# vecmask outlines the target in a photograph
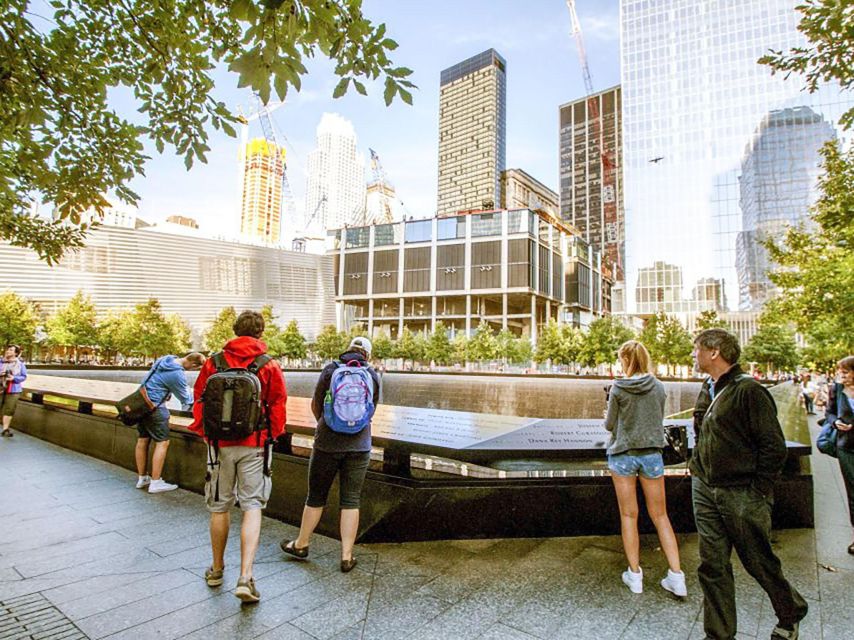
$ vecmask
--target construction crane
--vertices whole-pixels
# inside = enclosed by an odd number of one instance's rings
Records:
[[[306,252],[308,237],[308,232],[312,223],[320,210],[322,205],[327,202],[327,198],[325,194],[319,200],[317,205],[309,218],[306,222],[303,229],[295,236],[292,242],[292,250],[298,252]]]
[[[389,200],[386,174],[384,170],[379,156],[373,149],[369,148],[373,178],[373,183],[379,186],[379,191],[380,213],[378,217],[370,222],[383,223],[387,223],[392,222],[393,216]]]
[[[586,92],[588,113],[593,132],[593,136],[600,161],[600,173],[602,181],[602,196],[605,222],[605,226],[602,230],[603,238],[603,245],[612,244],[616,246],[611,257],[617,272],[622,273],[622,267],[619,243],[620,235],[616,193],[617,165],[615,158],[605,149],[604,134],[601,117],[587,58],[581,26],[575,7],[575,0],[566,0],[572,27],[571,34],[575,39]]]

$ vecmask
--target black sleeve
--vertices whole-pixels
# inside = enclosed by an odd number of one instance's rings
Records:
[[[746,419],[750,435],[755,443],[756,459],[756,488],[765,495],[770,492],[777,477],[781,472],[787,456],[786,442],[778,420],[776,406],[770,393],[758,383],[751,381],[737,389],[742,395],[740,405],[747,414]]]
[[[370,367],[369,371],[374,383],[373,398],[374,406],[378,405],[380,401],[380,396],[381,380],[378,372],[374,369]]]
[[[337,365],[333,362],[326,365],[322,370],[312,398],[311,407],[312,412],[315,418],[319,419],[323,413],[324,401],[326,392],[329,388],[332,375]]]
[[[839,391],[836,383],[829,386],[827,403],[825,409],[825,420],[824,424],[834,424],[839,418],[837,394]]]
[[[695,441],[695,447],[700,435],[700,427],[704,417],[711,403],[711,395],[709,389],[709,383],[707,378],[702,384],[693,412],[693,422]]]

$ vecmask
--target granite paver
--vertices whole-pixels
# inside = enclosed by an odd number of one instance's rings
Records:
[[[210,558],[203,498],[181,490],[153,496],[133,488],[135,477],[131,472],[18,433],[0,443],[0,602],[39,603],[49,624],[70,624],[78,637],[138,640],[181,638],[189,640],[219,638],[278,640],[441,639],[521,640],[702,638],[702,598],[696,578],[697,536],[680,535],[683,563],[688,576],[689,598],[679,602],[656,586],[667,566],[654,535],[642,538],[642,561],[648,578],[645,593],[639,596],[629,593],[618,579],[625,564],[619,536],[357,545],[358,568],[346,576],[338,571],[338,542],[321,536],[313,541],[310,562],[283,558],[276,541],[296,535],[295,527],[266,518],[255,571],[262,602],[243,609],[232,593],[239,569],[239,517],[235,517],[227,551],[226,582],[220,589],[208,589],[201,578]],[[854,558],[845,552],[852,539],[842,483],[836,462],[822,455],[813,455],[817,529],[776,531],[773,538],[787,575],[810,602],[811,612],[802,627],[802,638],[835,640],[850,637],[854,616],[850,602],[854,579]],[[767,638],[775,620],[766,596],[735,561],[741,639]]]

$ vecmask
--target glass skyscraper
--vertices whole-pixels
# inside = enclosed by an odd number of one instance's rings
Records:
[[[796,26],[802,14],[794,10],[799,0],[621,0],[621,47],[624,143],[623,170],[626,217],[626,291],[628,312],[697,311],[722,305],[755,307],[739,290],[737,247],[741,245],[743,272],[755,267],[762,256],[749,257],[756,240],[747,233],[758,202],[770,194],[777,201],[763,209],[778,220],[805,219],[815,196],[819,146],[835,136],[844,146],[851,143],[838,128],[838,117],[854,103],[854,97],[828,85],[811,95],[803,91],[804,79],[794,75],[787,80],[756,61],[770,49],[786,50],[805,43]],[[776,129],[770,145],[768,126],[782,119],[787,124]],[[721,291],[714,301],[698,291]],[[674,283],[681,287],[681,300],[675,300]],[[755,155],[761,148],[764,158]]]

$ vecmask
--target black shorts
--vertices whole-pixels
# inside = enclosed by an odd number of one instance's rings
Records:
[[[21,394],[19,393],[8,393],[8,392],[2,395],[2,409],[0,409],[0,415],[5,416],[13,416],[15,412],[18,400]]]
[[[149,438],[156,442],[166,441],[169,437],[169,422],[170,414],[167,408],[163,405],[159,405],[154,411],[143,418],[137,425],[138,433],[140,438]]]
[[[339,478],[339,499],[340,508],[347,509],[359,508],[362,488],[370,460],[370,452],[348,452],[334,453],[321,451],[316,448],[312,450],[309,466],[308,491],[306,505],[314,508],[325,507],[329,491],[337,474]]]

